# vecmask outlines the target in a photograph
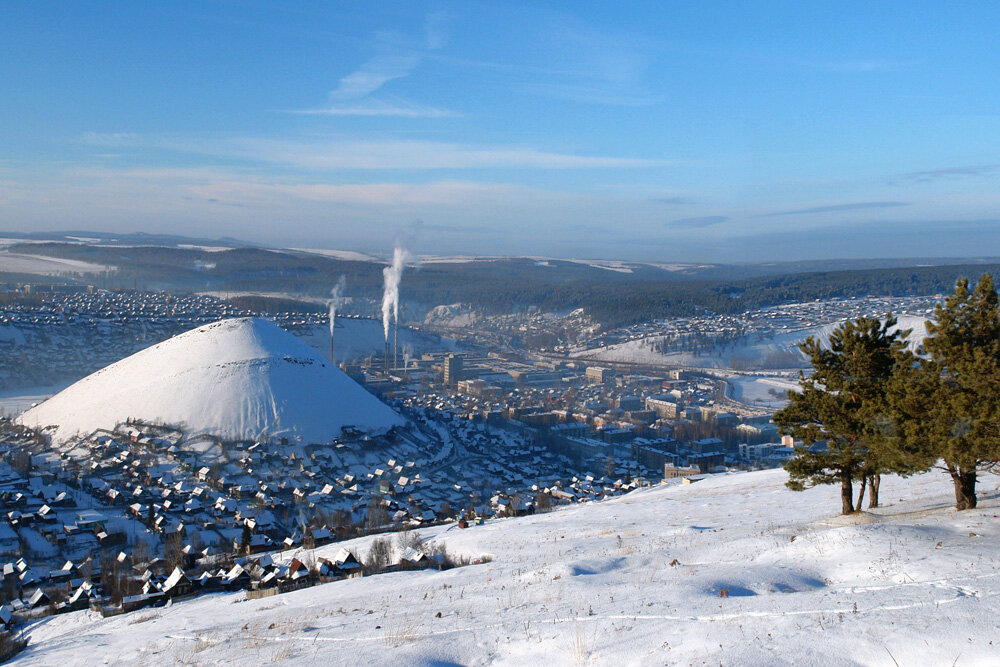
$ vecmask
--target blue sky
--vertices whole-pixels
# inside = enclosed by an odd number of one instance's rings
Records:
[[[231,236],[268,244],[384,251],[421,221],[414,250],[425,253],[517,254],[673,261],[747,261],[833,257],[1000,255],[1000,54],[995,38],[1000,6],[993,3],[721,3],[359,2],[201,2],[4,3],[0,8],[0,230],[156,231],[207,237]]]

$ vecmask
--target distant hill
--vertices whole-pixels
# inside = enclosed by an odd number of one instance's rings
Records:
[[[676,365],[712,369],[736,368],[751,370],[809,368],[809,361],[797,346],[811,335],[827,345],[831,333],[843,322],[836,322],[804,328],[764,338],[755,335],[742,338],[722,347],[696,355],[690,352],[674,352],[662,354],[652,349],[649,341],[642,339],[574,353],[577,358],[603,361]],[[915,352],[926,336],[925,318],[914,316],[900,316],[896,329],[912,329],[907,341],[908,347]]]
[[[467,303],[483,313],[508,313],[529,308],[561,313],[583,307],[592,318],[610,328],[662,317],[686,316],[707,311],[720,314],[739,313],[770,305],[840,297],[865,296],[922,296],[950,292],[957,277],[977,277],[984,272],[1000,273],[1000,259],[854,260],[751,265],[672,265],[528,258],[455,258],[448,261],[428,261],[406,271],[401,288],[402,299],[419,319],[437,305]],[[101,287],[240,292],[263,291],[324,299],[343,275],[349,296],[379,301],[383,284],[382,263],[354,255],[334,255],[250,247],[150,246],[113,246],[89,243],[24,243],[11,246],[10,251],[117,268],[114,272],[87,279]]]

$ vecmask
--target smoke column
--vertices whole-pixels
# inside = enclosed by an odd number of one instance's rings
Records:
[[[391,266],[384,267],[383,271],[384,283],[384,291],[381,308],[385,340],[388,344],[390,320],[394,317],[398,324],[399,306],[399,288],[405,263],[411,258],[409,252],[398,244],[394,250]]]
[[[400,304],[399,291],[402,275],[406,263],[413,259],[406,247],[411,247],[424,224],[422,220],[415,220],[404,235],[396,240],[391,264],[383,269],[384,285],[384,292],[381,306],[384,335],[386,346],[386,370],[390,364],[389,351],[389,331],[390,321],[394,322],[396,326],[394,338],[394,365],[398,367],[398,325]]]
[[[345,276],[341,276],[337,283],[331,291],[331,299],[329,303],[329,321],[330,343],[330,357],[331,363],[335,363],[333,347],[333,341],[337,308],[343,303],[343,293],[346,287],[346,280]]]

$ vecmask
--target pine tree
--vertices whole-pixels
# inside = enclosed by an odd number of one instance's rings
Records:
[[[239,545],[239,552],[247,555],[251,552],[252,532],[248,525],[244,523],[241,537]]]
[[[974,290],[970,291],[968,279],[959,280],[952,295],[936,308],[932,320],[927,323],[928,335],[922,347],[926,355],[919,363],[900,368],[891,385],[890,395],[893,417],[893,448],[900,455],[922,460],[924,468],[929,468],[940,461],[940,467],[948,473],[954,484],[957,510],[976,508],[976,471],[1000,462],[1000,310],[997,293],[991,276],[984,273]]]
[[[882,322],[875,318],[861,318],[843,323],[830,336],[829,347],[824,347],[815,337],[810,337],[799,346],[811,362],[814,371],[810,376],[800,375],[800,392],[789,391],[789,405],[776,413],[774,419],[783,432],[802,439],[806,446],[796,449],[796,454],[785,466],[790,478],[787,484],[794,491],[821,484],[841,484],[842,514],[849,514],[862,507],[866,481],[874,496],[870,506],[877,506],[877,492],[880,475],[887,472],[910,472],[900,458],[890,458],[882,445],[885,438],[886,386],[896,367],[909,359],[903,340],[909,335],[910,331],[890,331],[898,322],[890,315]],[[853,481],[862,481],[857,504],[853,494]]]

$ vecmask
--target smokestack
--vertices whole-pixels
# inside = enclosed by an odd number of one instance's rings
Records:
[[[398,320],[395,322],[394,333],[393,368],[398,370]]]
[[[331,299],[329,303],[329,322],[330,344],[330,359],[332,364],[336,365],[334,355],[334,349],[333,342],[337,308],[341,305],[343,298],[343,293],[346,287],[346,280],[345,276],[341,276],[338,282],[331,291]]]

